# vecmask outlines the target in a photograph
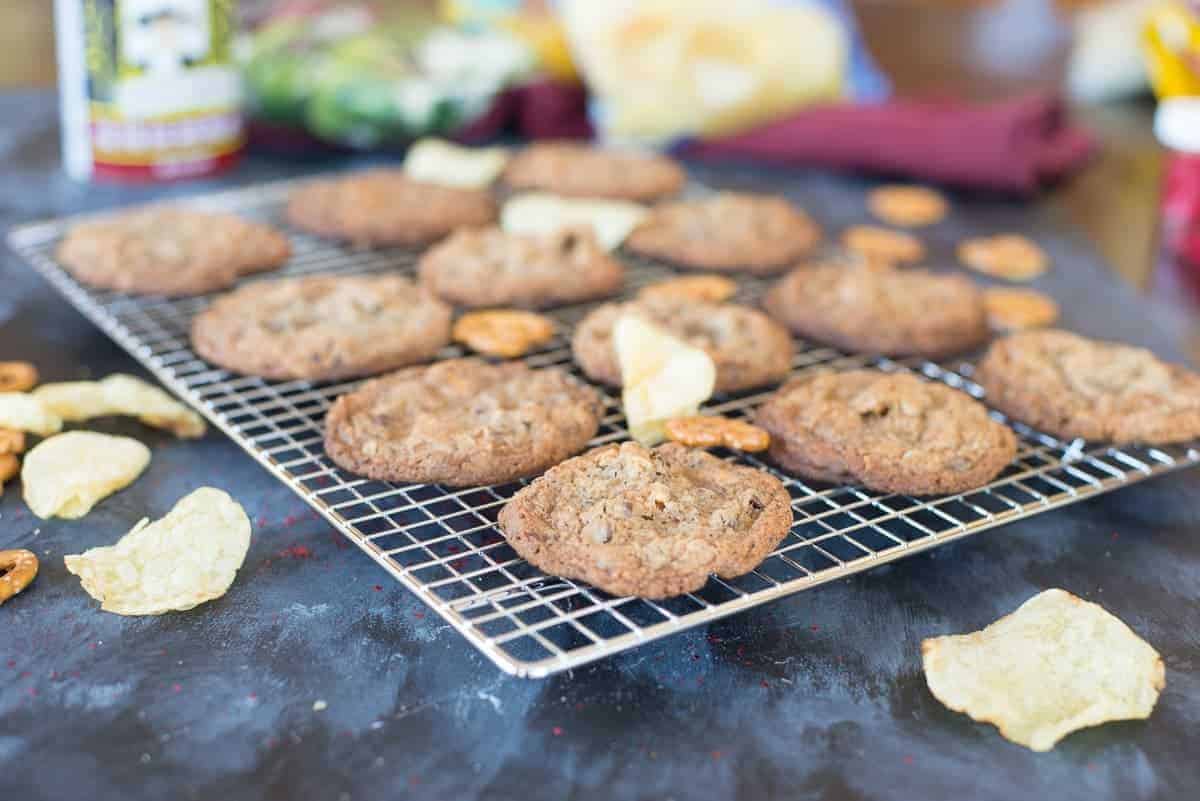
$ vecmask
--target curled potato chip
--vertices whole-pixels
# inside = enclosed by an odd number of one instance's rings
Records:
[[[150,451],[146,446],[134,439],[84,431],[71,431],[48,438],[29,451],[25,458],[21,474],[25,501],[35,515],[44,519],[55,517],[77,519],[86,515],[97,502],[132,483],[143,471],[150,461]]]
[[[43,436],[47,436],[60,432],[63,422],[61,418],[31,394],[15,392],[0,392],[0,428],[27,432]]]
[[[41,402],[45,408],[65,421],[73,422],[106,416],[132,416],[149,426],[168,430],[182,438],[196,438],[204,435],[206,425],[200,416],[161,389],[130,375],[116,374],[97,382],[87,381],[52,383],[43,385],[30,393]]]
[[[150,615],[187,610],[225,594],[243,563],[250,543],[251,524],[242,507],[225,492],[212,488],[200,488],[179,501],[165,517],[152,523],[144,519],[114,545],[90,549],[82,554],[65,556],[67,570],[80,577],[84,591],[100,602],[103,610],[123,615]]]
[[[627,201],[563,197],[544,193],[525,193],[512,198],[502,207],[501,226],[507,233],[522,234],[552,234],[566,229],[590,226],[601,245],[607,250],[615,250],[648,214],[646,207]]]
[[[965,635],[936,637],[922,641],[922,654],[927,683],[934,696],[949,708],[997,726],[1003,737],[1036,751],[1047,751],[1070,732],[1110,721],[1147,718],[1150,714],[1165,683],[1163,660],[1155,650],[1118,619],[1099,606],[1056,588],[1039,593],[1013,612],[980,631]]]

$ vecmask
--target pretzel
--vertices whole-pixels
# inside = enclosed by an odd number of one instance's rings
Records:
[[[712,447],[724,447],[745,452],[756,452],[766,450],[770,443],[770,436],[765,430],[745,422],[717,416],[705,416],[700,415],[670,419],[665,426],[667,439],[692,447],[707,448]]]
[[[737,291],[737,284],[732,280],[723,276],[706,274],[676,278],[650,284],[639,291],[638,297],[642,299],[667,297],[707,302],[720,302],[730,299]]]
[[[19,549],[0,551],[0,605],[21,592],[30,584],[37,575],[39,563],[35,554],[28,550]]]
[[[514,358],[522,356],[539,346],[548,342],[554,337],[556,329],[554,322],[547,317],[530,312],[513,310],[492,310],[465,314],[454,324],[453,339],[480,353],[503,358]]]
[[[11,361],[13,362],[0,362],[0,392],[25,392],[33,388],[38,383],[38,371],[33,365],[27,362]]]
[[[0,428],[0,456],[8,454],[16,455],[24,452],[26,445],[25,432],[17,430]]]

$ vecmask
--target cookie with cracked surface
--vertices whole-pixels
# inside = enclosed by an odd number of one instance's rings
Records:
[[[451,308],[402,276],[317,276],[257,282],[220,297],[193,320],[190,339],[197,354],[212,363],[235,372],[278,380],[329,380],[375,374],[432,359],[451,339]]]
[[[473,486],[499,483],[537,474],[581,451],[596,433],[604,410],[599,392],[557,368],[532,369],[520,363],[490,364],[478,359],[456,359],[404,370],[367,382],[362,388],[338,398],[326,417],[325,450],[343,469],[375,479],[407,483],[437,483],[453,486]]]
[[[399,169],[375,169],[343,176],[312,181],[294,191],[287,204],[286,217],[293,226],[324,237],[347,241],[363,247],[404,246],[422,245],[444,237],[460,227],[488,225],[498,217],[497,205],[487,190],[458,188],[416,181]]]
[[[515,495],[502,509],[498,522],[512,548],[530,563],[551,574],[584,581],[615,595],[664,598],[698,590],[712,573],[730,579],[754,569],[785,537],[793,520],[789,494],[778,480],[766,472],[728,463],[705,452],[671,443],[652,449],[628,442],[599,448],[558,465]]]
[[[1164,363],[1148,350],[1117,343],[1089,339],[1066,331],[1053,329],[1014,333],[994,343],[980,363],[974,377],[985,389],[987,401],[1002,412],[1035,428],[1061,438],[1079,438],[1120,443],[1168,444],[1200,438],[1200,375],[1177,364]]]
[[[420,260],[418,268],[421,283],[445,301],[470,308],[509,306],[536,309],[572,304],[610,296],[619,291],[624,281],[624,267],[600,246],[591,231],[569,230],[545,236],[508,233],[497,227],[460,230],[427,252]]]
[[[786,268],[808,253],[820,241],[820,229],[805,213],[780,196],[727,192],[721,192],[708,197],[660,205],[632,232],[626,242],[627,249],[644,256],[666,260],[681,267],[726,272],[741,272],[758,275],[774,273]]]
[[[909,374],[864,370],[803,376],[789,382],[756,411],[755,423],[771,433],[770,457],[785,470],[808,478],[836,483],[858,483],[879,491],[918,495],[959,493],[988,484],[1016,455],[1017,439],[1011,430],[990,418],[986,408],[965,393],[937,382],[924,381]]]
[[[510,161],[504,174],[504,182],[513,189],[542,190],[565,196],[607,198],[640,201],[651,201],[678,193],[686,181],[686,174],[675,160],[655,153],[604,149],[581,144],[565,142],[548,142],[529,145]]]
[[[573,358],[590,378],[614,386],[621,386],[623,382],[612,336],[614,324],[623,314],[635,314],[651,324],[657,325],[689,344],[707,352],[714,362],[717,372],[715,391],[720,392],[736,392],[780,381],[789,373],[794,350],[792,339],[785,329],[755,309],[731,303],[711,303],[674,297],[654,297],[623,303],[605,304],[592,311],[577,325],[572,341]]]
[[[228,288],[244,276],[277,268],[289,259],[291,249],[287,238],[276,229],[231,215],[172,206],[160,206],[124,213],[73,226],[59,245],[55,257],[75,278],[91,287],[139,295],[191,296]]]
[[[989,333],[982,291],[964,276],[938,274],[922,269],[900,269],[885,265],[861,265],[825,263],[800,267],[782,279],[764,297],[764,309],[799,335],[849,351],[940,358],[975,349],[987,341]]]

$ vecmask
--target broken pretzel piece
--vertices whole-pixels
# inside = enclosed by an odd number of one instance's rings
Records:
[[[555,336],[556,324],[548,317],[530,312],[514,310],[492,310],[464,314],[453,326],[453,339],[479,353],[504,358],[517,358],[550,341]]]
[[[0,362],[0,392],[25,392],[34,387],[38,381],[38,370],[29,362],[12,361],[10,362]]]
[[[732,280],[722,275],[701,275],[680,277],[650,284],[639,291],[638,295],[639,299],[649,299],[665,297],[715,303],[730,299],[737,291],[737,284]]]
[[[0,551],[0,605],[21,592],[31,583],[38,573],[39,562],[35,554],[28,550],[17,549]]]
[[[770,434],[763,429],[743,421],[716,416],[698,415],[671,419],[665,425],[666,434],[668,439],[688,446],[701,448],[722,447],[745,452],[757,452],[766,450],[770,444]]]
[[[8,454],[15,455],[23,453],[26,447],[26,437],[23,431],[12,429],[0,428],[0,455],[4,455]]]

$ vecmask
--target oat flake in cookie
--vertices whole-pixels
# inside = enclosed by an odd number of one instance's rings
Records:
[[[121,214],[72,227],[58,247],[56,258],[75,278],[91,287],[134,294],[180,296],[201,294],[227,288],[246,275],[280,267],[290,256],[290,246],[285,236],[271,227],[247,221],[233,215],[169,206],[160,206]]]
[[[728,579],[752,570],[780,543],[792,524],[791,498],[781,483],[766,472],[731,464],[709,454],[672,443],[652,449],[628,442],[602,447],[558,465],[513,497],[500,513],[499,524],[510,545],[523,558],[549,574],[582,580],[615,595],[665,598],[700,589],[712,573]]]
[[[884,265],[862,265],[828,263],[799,267],[776,284],[763,299],[766,312],[798,334],[851,352],[877,353],[900,356],[910,355],[939,358],[973,350],[987,341],[989,332],[982,292],[969,279],[958,275],[943,275],[920,269],[901,269]]]
[[[614,324],[623,315],[632,314],[662,328],[692,346],[704,350],[712,358],[717,370],[716,392],[735,392],[780,381],[789,373],[793,351],[793,343],[786,330],[757,310],[731,303],[711,303],[675,297],[653,297],[626,303],[611,303],[600,306],[585,317],[577,327],[572,342],[573,355],[588,377],[617,387],[623,384],[612,336]]]
[[[497,227],[460,230],[424,254],[418,266],[421,283],[445,301],[470,308],[509,306],[538,309],[583,302],[616,294],[624,282],[624,266],[601,248],[590,231],[564,231],[549,235],[526,235],[507,233]]]
[[[625,243],[631,251],[648,257],[666,260],[685,268],[755,274],[771,274],[787,268],[811,251],[820,240],[820,229],[806,214],[782,196],[722,192],[708,197],[660,205],[638,226]]]
[[[597,391],[556,368],[534,370],[520,363],[490,364],[477,359],[459,359],[400,371],[369,382],[355,392],[339,397],[326,417],[325,451],[341,468],[375,479],[409,483],[438,483],[454,486],[488,485],[535,475],[584,449],[599,427],[604,405]]]
[[[966,394],[942,384],[922,380],[913,376],[869,370],[808,375],[790,381],[756,411],[755,422],[771,434],[770,458],[786,470],[806,478],[837,483],[858,483],[875,490],[916,495],[959,493],[988,484],[1016,455],[1016,438],[1011,430],[990,418],[986,408]]]
[[[488,225],[497,219],[498,209],[490,194],[485,189],[466,189],[416,181],[399,169],[374,169],[344,176],[312,181],[292,192],[285,214],[292,225],[319,236],[348,241],[355,245],[366,247],[421,245],[440,239],[460,227]]]
[[[192,321],[191,340],[196,353],[210,362],[235,372],[279,380],[301,379],[328,380],[375,374],[431,359],[450,341],[451,308],[400,276],[314,276],[259,282],[220,297]]]
[[[979,365],[975,378],[985,389],[987,402],[1012,417],[1053,436],[1125,443],[1167,444],[1200,438],[1200,375],[1181,366],[1163,362],[1147,350],[1121,344],[1092,340],[1060,329],[1017,333],[995,342]]]
[[[564,142],[550,142],[530,145],[511,160],[504,175],[505,182],[513,189],[545,190],[556,195],[650,201],[679,193],[686,180],[686,173],[673,159],[654,153],[602,149],[586,145]]]

